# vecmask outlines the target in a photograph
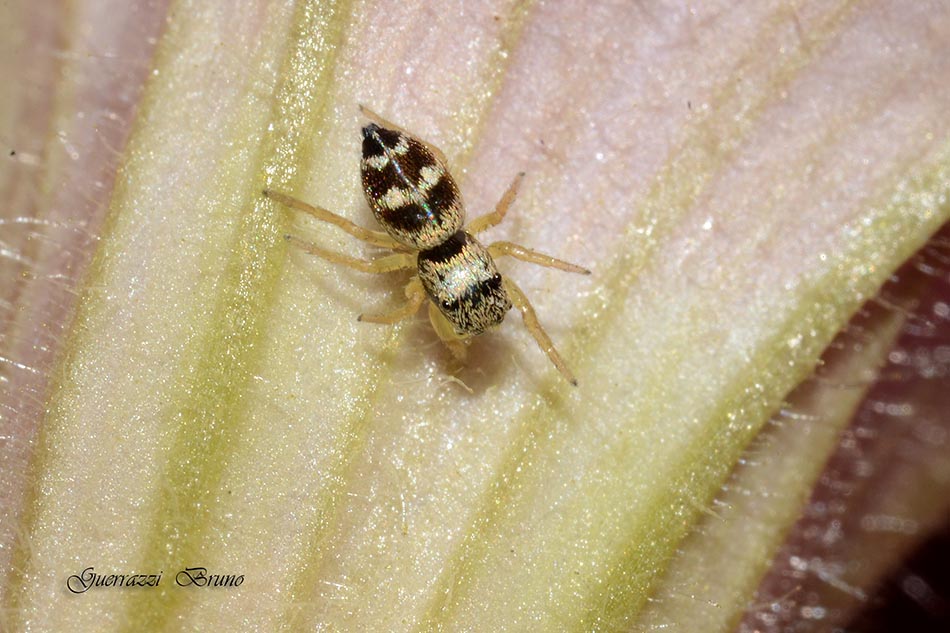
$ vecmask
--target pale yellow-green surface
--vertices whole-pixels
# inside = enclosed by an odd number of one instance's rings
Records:
[[[822,369],[821,380],[799,390],[747,449],[743,463],[736,468],[716,500],[691,534],[680,546],[675,559],[654,592],[650,604],[638,617],[637,628],[644,631],[733,631],[779,545],[811,491],[824,463],[808,457],[814,454],[826,455],[832,450],[841,430],[849,423],[855,409],[871,385],[905,319],[904,312],[896,311],[884,314],[859,334],[841,336],[845,352]]]
[[[5,587],[4,616],[14,630],[225,630],[532,631],[615,630],[665,622],[642,608],[675,552],[753,439],[857,307],[950,216],[950,126],[947,46],[950,18],[945,8],[906,10],[902,3],[755,3],[738,13],[726,2],[648,10],[626,3],[342,3],[250,4],[238,13],[209,2],[174,1],[112,196],[110,213],[50,392]],[[356,322],[356,314],[390,306],[402,297],[398,275],[376,278],[347,271],[289,249],[281,237],[288,230],[344,253],[374,255],[331,228],[292,216],[259,195],[264,187],[287,191],[369,225],[358,187],[359,102],[444,148],[473,215],[488,211],[518,170],[529,173],[509,219],[490,236],[522,242],[592,268],[590,279],[507,262],[581,383],[567,386],[512,314],[501,330],[474,342],[468,365],[457,374],[423,318],[392,328]],[[91,565],[103,573],[165,573],[159,589],[64,591],[65,577]],[[175,587],[174,574],[187,565],[245,577],[241,588],[209,590]],[[775,530],[793,519],[803,491],[784,487]],[[777,538],[763,528],[758,553],[743,569],[762,569]],[[831,446],[797,455],[796,466],[814,473]],[[843,414],[853,405],[850,394],[820,403]],[[722,621],[734,621],[744,604],[736,593]]]

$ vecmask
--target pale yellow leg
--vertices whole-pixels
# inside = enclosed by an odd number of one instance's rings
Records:
[[[426,294],[418,277],[413,277],[407,285],[405,289],[405,293],[408,300],[405,304],[394,310],[388,313],[371,315],[363,314],[359,315],[358,321],[386,324],[393,324],[406,318],[410,317],[416,313],[426,298]]]
[[[468,339],[461,338],[455,331],[451,324],[439,310],[435,304],[430,302],[428,310],[429,318],[434,330],[442,342],[449,348],[455,359],[461,362],[465,360],[467,353],[467,349]]]
[[[475,219],[465,229],[468,233],[474,235],[480,232],[497,225],[503,220],[508,210],[516,195],[522,181],[526,172],[520,172],[514,179],[496,206],[493,212]]]
[[[324,208],[311,205],[291,196],[272,190],[264,190],[263,194],[274,201],[312,216],[319,220],[333,224],[351,235],[368,243],[378,246],[404,252],[408,249],[383,232],[366,229]]]
[[[360,103],[359,108],[361,113],[373,122],[383,128],[398,131],[417,140],[428,148],[439,161],[446,165],[448,162],[443,152],[438,148],[383,117],[361,104]]]
[[[382,257],[372,261],[362,260],[328,250],[291,235],[286,235],[285,239],[308,253],[362,272],[373,273],[383,273],[406,269],[414,269],[416,265],[416,256],[408,253],[399,253]]]
[[[551,340],[540,324],[533,308],[522,290],[511,280],[504,278],[504,285],[515,307],[521,312],[525,326],[535,339],[540,348],[544,351],[558,370],[572,385],[577,386],[577,380],[555,348]]]
[[[494,257],[505,256],[511,256],[517,259],[543,266],[557,269],[565,271],[588,275],[591,274],[589,270],[581,267],[547,255],[517,244],[505,241],[492,243],[488,248],[488,252]]]

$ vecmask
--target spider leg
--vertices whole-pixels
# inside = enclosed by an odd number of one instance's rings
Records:
[[[499,224],[504,218],[508,210],[516,195],[522,181],[526,172],[519,172],[515,177],[502,197],[497,204],[493,212],[477,218],[470,223],[465,230],[469,233],[473,235]]]
[[[517,259],[542,266],[587,275],[591,274],[590,270],[562,260],[552,257],[529,248],[513,243],[505,241],[492,243],[487,249],[493,257],[506,256],[511,256]]]
[[[431,323],[438,337],[449,349],[455,359],[461,362],[465,360],[467,352],[468,339],[460,337],[455,331],[451,324],[439,310],[435,304],[430,301],[428,309],[428,315]]]
[[[288,195],[272,190],[264,190],[263,193],[266,197],[286,206],[308,214],[315,218],[335,225],[356,238],[377,246],[399,251],[407,251],[405,247],[385,233],[364,228],[324,208],[311,205]]]
[[[426,294],[422,285],[418,277],[414,276],[406,286],[405,291],[407,302],[401,306],[387,313],[370,315],[364,314],[359,315],[358,321],[386,324],[393,324],[399,321],[412,316],[418,311],[421,305],[426,300]]]
[[[409,253],[398,253],[386,256],[370,261],[363,260],[328,250],[291,235],[285,235],[285,239],[306,252],[312,255],[318,256],[331,262],[340,264],[359,271],[370,273],[384,273],[399,270],[416,268],[416,256]]]
[[[521,312],[525,326],[535,339],[538,345],[546,354],[558,370],[572,385],[577,386],[578,382],[554,346],[552,341],[538,321],[536,314],[528,299],[520,288],[511,280],[503,277],[503,284],[510,297],[513,304]]]

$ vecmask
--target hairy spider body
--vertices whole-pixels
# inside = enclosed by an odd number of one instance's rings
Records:
[[[461,337],[477,335],[501,323],[512,304],[502,283],[502,279],[488,250],[463,230],[464,212],[458,187],[444,165],[423,143],[404,133],[371,123],[363,128],[361,174],[365,196],[378,222],[391,237],[402,245],[419,250],[417,257],[418,276],[428,297],[452,325],[455,333]]]
[[[464,210],[459,189],[447,169],[440,151],[362,107],[361,109],[373,122],[363,127],[361,178],[366,200],[385,233],[367,230],[325,209],[315,207],[284,194],[268,190],[264,192],[270,198],[332,224],[369,243],[389,248],[396,253],[370,262],[335,253],[291,236],[286,237],[309,253],[366,272],[385,272],[403,269],[416,269],[406,288],[407,304],[385,315],[360,315],[359,320],[391,324],[414,314],[428,299],[430,320],[439,337],[459,359],[464,357],[469,339],[499,325],[513,306],[521,311],[525,325],[543,351],[566,379],[576,386],[576,380],[544,331],[524,293],[510,280],[500,275],[493,258],[506,254],[525,261],[570,272],[589,274],[588,270],[509,242],[497,242],[485,248],[473,235],[499,223],[504,217],[525,174],[518,174],[492,213],[477,219],[464,228]]]
[[[385,129],[371,123],[362,129],[363,139],[362,145],[361,176],[365,196],[377,220],[387,233],[400,243],[413,249],[423,250],[437,246],[463,228],[464,216],[460,193],[453,179],[444,166],[422,142],[400,131]]]
[[[488,250],[465,231],[459,231],[438,245],[418,254],[418,275],[429,298],[452,325],[456,333],[461,336],[472,336],[477,335],[500,324],[512,306],[501,276]]]

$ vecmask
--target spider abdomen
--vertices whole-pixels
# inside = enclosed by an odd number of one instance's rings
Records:
[[[366,198],[378,222],[392,238],[409,247],[422,250],[433,247],[447,239],[462,228],[464,216],[460,193],[456,184],[442,163],[424,143],[404,133],[370,124],[363,128],[361,176]]]
[[[501,323],[505,315],[512,307],[500,274],[488,250],[469,234],[463,231],[458,231],[439,245],[419,252],[417,261],[419,277],[428,296],[452,325],[458,335],[463,336],[477,335]]]

